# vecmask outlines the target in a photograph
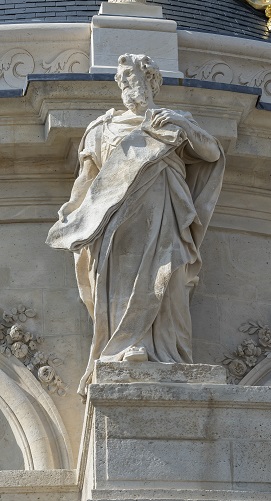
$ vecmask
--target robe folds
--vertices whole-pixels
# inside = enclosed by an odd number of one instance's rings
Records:
[[[47,242],[52,247],[74,252],[76,274],[80,295],[93,319],[94,330],[88,367],[79,387],[79,393],[84,394],[86,382],[90,380],[95,360],[120,361],[129,347],[145,347],[149,360],[170,363],[192,363],[191,339],[192,335],[189,301],[201,264],[199,249],[219,195],[224,171],[224,155],[220,146],[221,156],[216,162],[208,162],[191,153],[192,144],[187,152],[188,138],[183,129],[170,123],[157,130],[151,127],[151,110],[147,110],[145,117],[136,117],[130,112],[109,110],[106,114],[90,124],[83,137],[79,149],[80,171],[78,176],[86,176],[83,163],[88,157],[99,172],[86,190],[80,194],[76,208],[66,208],[67,215],[64,221],[58,221],[49,232]],[[194,124],[190,113],[179,112]]]

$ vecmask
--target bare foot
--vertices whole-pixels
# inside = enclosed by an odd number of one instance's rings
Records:
[[[148,361],[148,356],[145,348],[143,347],[132,347],[124,353],[123,361],[133,361],[137,362]]]

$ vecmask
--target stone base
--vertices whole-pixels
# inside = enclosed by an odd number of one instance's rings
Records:
[[[161,8],[153,5],[135,4],[119,4],[115,3],[109,4],[102,3],[99,15],[93,16],[92,20],[91,49],[91,58],[90,73],[108,73],[115,74],[116,72],[119,56],[124,53],[145,54],[153,58],[158,65],[163,76],[171,78],[183,78],[183,73],[179,71],[178,64],[178,51],[177,28],[176,22],[162,18]]]
[[[163,16],[162,11],[162,7],[158,5],[152,4],[147,4],[135,2],[135,3],[128,2],[126,3],[116,3],[102,2],[100,7],[99,14],[102,15],[116,15],[132,17],[141,17],[162,18]]]
[[[199,364],[177,364],[149,362],[113,362],[107,363],[96,361],[93,377],[93,383],[103,384],[108,383],[133,383],[137,382],[150,383],[189,383],[226,384],[226,371],[224,367],[215,365]]]
[[[266,501],[271,499],[271,488],[270,389],[266,387],[242,387],[215,383],[215,379],[221,383],[224,376],[224,369],[198,365],[189,367],[178,363],[176,368],[171,364],[141,363],[97,363],[95,373],[95,383],[89,386],[83,443],[81,449],[80,474],[83,487],[82,500],[143,500],[214,501]],[[180,382],[185,375],[187,381],[193,375],[195,382],[197,370],[202,379],[201,384]],[[212,384],[204,382],[204,377],[210,377],[213,371],[217,371]],[[160,382],[153,382],[156,376]]]

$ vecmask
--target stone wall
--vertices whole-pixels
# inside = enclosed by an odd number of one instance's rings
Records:
[[[271,252],[270,237],[254,233],[221,230],[217,228],[209,228],[202,249],[203,267],[200,277],[200,283],[192,303],[193,332],[194,344],[194,362],[213,363],[221,363],[227,353],[232,353],[249,335],[239,331],[240,326],[250,321],[261,320],[264,325],[271,324],[271,297],[269,275]]]

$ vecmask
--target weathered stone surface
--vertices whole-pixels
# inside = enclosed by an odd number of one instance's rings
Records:
[[[183,74],[179,72],[178,63],[177,25],[174,21],[163,19],[161,6],[135,2],[127,2],[123,3],[115,2],[108,3],[102,2],[98,17],[94,15],[92,19],[91,42],[92,43],[90,73],[115,73],[117,68],[119,55],[123,53],[123,47],[125,47],[126,53],[143,54],[147,53],[157,61],[163,75],[175,78],[182,78]]]
[[[162,7],[159,5],[146,5],[145,1],[141,2],[112,2],[102,2],[100,7],[99,14],[108,15],[114,15],[125,16],[129,17],[131,16],[142,17],[163,18]]]
[[[142,489],[138,489],[136,493],[136,499],[142,501],[148,501],[151,499],[155,499],[161,501],[230,501],[270,501],[270,492],[261,493],[263,492],[244,491],[240,490],[236,491],[224,490],[219,490],[214,489],[210,490],[206,489],[200,491],[191,489],[187,490],[177,490],[171,493],[164,489],[157,490],[149,489],[146,490]],[[112,491],[102,490],[93,491],[93,501],[107,501],[112,499]],[[124,495],[123,491],[116,490],[114,493],[114,500],[119,501],[123,501]],[[132,490],[125,493],[125,500],[129,501],[134,499],[134,492]]]
[[[103,384],[108,383],[156,382],[179,383],[185,382],[190,383],[211,383],[222,384],[226,382],[226,374],[225,369],[221,366],[215,366],[200,364],[170,364],[154,362],[110,362],[106,363],[98,360],[95,364],[95,368],[93,376],[93,383]]]
[[[16,471],[0,472],[0,489],[1,501],[74,501],[79,501],[80,497],[79,490],[77,485],[76,470],[63,470],[45,471]]]
[[[203,499],[210,501],[241,501],[268,500],[267,493],[270,489],[270,479],[267,474],[270,467],[270,453],[271,441],[269,435],[270,387],[240,387],[228,385],[201,385],[181,383],[137,383],[92,384],[89,388],[89,399],[87,407],[85,435],[90,434],[94,446],[89,448],[86,474],[89,484],[82,490],[85,496],[96,500],[127,499],[135,498],[144,500],[173,499],[196,501]],[[87,453],[86,447],[82,452],[81,460]],[[94,409],[93,420],[87,420]],[[251,428],[253,428],[253,442],[251,438]],[[91,482],[91,478],[95,478],[95,483]]]
[[[76,72],[87,73],[89,66],[89,51],[90,31],[88,23],[72,24],[62,24],[62,27],[58,24],[36,23],[32,23],[31,15],[28,15],[28,20],[32,24],[18,24],[7,26],[6,23],[0,27],[0,40],[2,48],[0,58],[0,63],[3,68],[1,75],[0,86],[0,90],[15,89],[24,89],[26,82],[26,76],[34,73],[43,74],[47,73],[72,72]],[[16,17],[16,9],[11,9],[9,18],[12,22]],[[0,3],[0,16],[3,12],[2,0]],[[23,137],[27,128],[23,126],[21,130]],[[10,133],[10,128],[7,126],[7,132]]]
[[[112,82],[63,81],[32,82],[23,98],[1,97],[1,221],[5,223],[1,228],[0,298],[1,308],[23,301],[38,311],[37,328],[45,337],[45,350],[55,352],[65,361],[59,370],[69,389],[66,399],[53,398],[66,426],[76,456],[80,435],[83,409],[74,393],[90,347],[87,319],[74,293],[75,281],[70,255],[50,252],[43,243],[49,222],[53,221],[61,203],[66,201],[73,178],[74,163],[70,143],[76,148],[85,126],[102,113],[105,107],[120,105],[120,97]],[[226,90],[164,86],[158,102],[160,107],[190,109],[200,125],[210,133],[218,135],[229,153],[224,188],[201,251],[204,265],[199,287],[192,306],[194,346],[194,360],[218,364],[227,349],[234,349],[245,338],[238,330],[240,323],[259,318],[270,325],[270,113],[255,108],[257,96]],[[201,479],[202,467],[197,460],[202,450],[203,468],[209,457],[213,475],[223,472],[220,465],[225,457],[225,479],[228,474],[229,449],[233,476],[228,490],[219,491],[214,481],[210,491],[203,482],[196,491],[190,482],[188,489],[166,489],[145,489],[133,488],[125,491],[100,489],[92,492],[93,499],[171,499],[191,501],[270,501],[270,424],[269,393],[266,389],[225,387],[205,389],[200,385],[196,396],[193,388],[186,384],[175,383],[173,389],[162,381],[157,390],[153,390],[154,380],[149,388],[128,384],[130,393],[122,385],[135,374],[114,373],[121,389],[117,390],[106,380],[99,390],[92,386],[93,403],[99,405],[104,397],[103,411],[94,417],[105,423],[97,430],[98,446],[104,448],[99,440],[107,435],[111,459],[116,446],[122,458],[127,458],[127,471],[131,479],[135,473],[129,451],[138,452],[137,436],[147,456],[162,473],[166,452],[173,463],[172,474],[176,474],[181,444],[177,448],[175,456],[171,455],[171,443],[184,444],[184,450],[195,457],[195,467]],[[79,26],[2,26],[0,37],[2,41],[1,62],[10,49],[14,49],[10,71],[3,67],[0,89],[24,86],[25,74],[64,71],[78,58],[79,63],[73,67],[76,71],[87,72],[90,36],[89,23]],[[235,84],[256,85],[263,88],[263,101],[270,101],[270,46],[233,38],[182,31],[178,34],[180,67],[187,77],[197,68],[192,78]],[[78,491],[64,492],[66,487],[75,489],[65,475],[54,486],[45,480],[46,474],[38,475],[36,486],[28,476],[23,484],[15,474],[7,473],[9,487],[0,484],[1,500],[9,501],[78,501]],[[16,411],[22,425],[33,428],[33,437],[38,439],[38,427],[33,425],[30,410],[17,404]],[[141,475],[156,478],[151,461],[144,466],[144,459],[136,462]],[[118,477],[127,482],[118,456],[117,461],[109,469],[111,477]],[[181,457],[182,468],[191,479],[194,475],[193,464]],[[48,444],[44,439],[44,447],[33,447],[33,451],[44,465],[44,452]],[[219,452],[219,443],[225,455],[214,464],[213,454]],[[103,465],[106,458],[101,452],[97,466],[103,473]],[[151,375],[144,372],[139,376],[150,382]],[[267,374],[262,384],[271,384]],[[48,416],[52,418],[53,408],[48,407]],[[32,403],[37,410],[36,395]],[[52,450],[55,439],[49,439]],[[46,478],[55,476],[51,470]],[[26,380],[18,374],[19,381]]]

